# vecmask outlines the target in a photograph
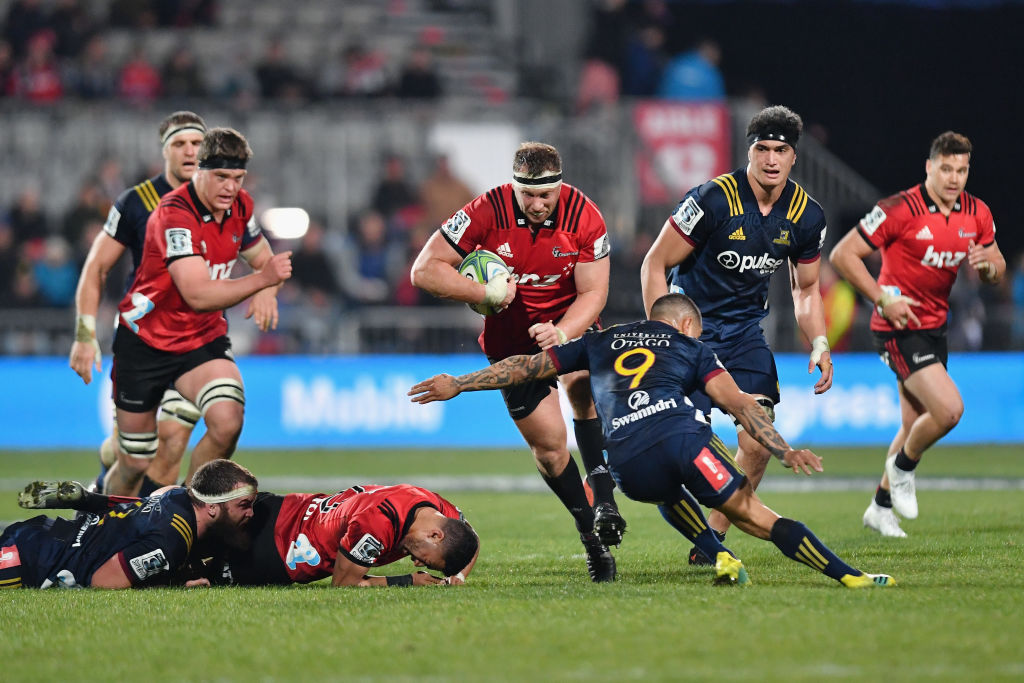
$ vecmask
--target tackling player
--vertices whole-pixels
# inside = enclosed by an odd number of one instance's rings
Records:
[[[154,496],[122,503],[68,520],[39,516],[8,526],[0,537],[0,588],[37,588],[60,587],[126,588],[166,585],[173,574],[185,566],[196,539],[213,538],[230,546],[243,542],[245,529],[252,517],[258,482],[245,468],[231,461],[221,460],[210,463],[196,471],[190,488],[176,487]],[[26,507],[58,507],[46,499],[56,492],[30,486],[19,502]],[[87,495],[79,486],[72,492],[77,496]],[[64,500],[68,508],[75,500]]]
[[[215,128],[205,133],[197,155],[198,168],[193,179],[164,196],[149,218],[141,260],[135,279],[120,304],[119,325],[115,335],[112,377],[117,426],[117,459],[107,476],[105,492],[133,496],[157,449],[156,412],[166,387],[171,384],[198,408],[207,430],[193,450],[187,480],[201,464],[232,455],[241,430],[244,410],[244,389],[231,349],[223,310],[264,289],[274,288],[291,275],[290,252],[275,255],[253,219],[253,198],[241,188],[252,152],[244,136],[230,128]],[[254,273],[231,280],[230,276],[239,254],[252,266]],[[267,319],[276,319],[276,299],[271,298]]]
[[[665,223],[642,263],[641,280],[645,308],[649,314],[654,301],[669,291],[688,294],[697,304],[705,319],[702,340],[710,346],[743,391],[755,397],[774,422],[774,407],[780,400],[776,362],[759,323],[768,312],[769,281],[774,272],[785,265],[789,268],[796,322],[811,345],[808,373],[819,367],[822,373],[813,390],[819,395],[831,387],[833,372],[819,282],[820,252],[827,231],[822,208],[789,176],[796,159],[796,148],[803,126],[799,116],[784,106],[765,107],[751,119],[747,127],[748,165],[691,189]],[[737,422],[738,438],[737,460],[756,489],[772,454]],[[699,388],[691,397],[696,407],[709,417],[713,401]],[[709,523],[723,539],[729,523],[723,515],[712,512]],[[709,564],[712,560],[692,551],[688,560],[694,564]],[[665,270],[673,268],[666,283]]]
[[[862,519],[864,525],[889,537],[906,537],[895,513],[912,520],[918,516],[914,471],[925,451],[956,426],[963,412],[962,397],[947,370],[947,322],[950,292],[962,263],[968,263],[985,283],[996,284],[1002,279],[1007,264],[995,240],[995,224],[987,204],[965,191],[973,148],[967,137],[947,130],[933,140],[925,167],[925,182],[883,200],[837,243],[831,254],[832,266],[859,291],[876,305],[870,323],[876,351],[896,375],[901,409],[901,425],[889,448],[880,485]],[[871,275],[862,259],[880,249],[883,264],[877,280]]]
[[[663,295],[652,304],[650,319],[587,333],[580,338],[532,356],[518,355],[479,371],[456,377],[441,375],[415,385],[409,392],[419,404],[449,399],[464,391],[501,388],[583,369],[590,370],[593,392],[605,435],[611,472],[624,494],[634,500],[656,504],[667,522],[716,562],[716,582],[743,583],[749,581],[742,563],[730,553],[707,525],[698,503],[717,509],[744,532],[772,542],[784,554],[851,588],[895,585],[890,576],[865,574],[844,562],[799,521],[781,517],[759,502],[748,478],[687,396],[699,387],[741,424],[748,434],[794,472],[822,471],[820,458],[808,450],[793,450],[779,434],[755,398],[740,390],[708,345],[697,340],[702,331],[701,314],[690,298],[680,294]]]
[[[435,296],[499,307],[502,312],[486,317],[479,345],[492,363],[515,354],[530,353],[565,342],[595,325],[607,299],[609,276],[609,242],[604,220],[595,204],[576,188],[563,182],[561,158],[555,147],[537,142],[524,142],[517,149],[513,163],[513,182],[491,189],[454,214],[428,241],[412,265],[412,283]],[[576,463],[570,455],[554,377],[502,390],[509,414],[531,449],[543,479],[573,516],[586,552],[586,562],[592,581],[614,581],[615,562],[606,545],[619,545],[626,526],[615,505],[612,492],[615,486],[606,469],[600,425],[595,412],[586,371],[561,377],[573,411],[575,435],[594,496],[594,509],[588,502]],[[495,279],[484,285],[458,275],[457,268],[464,256],[480,247],[498,254],[510,269],[514,282]]]

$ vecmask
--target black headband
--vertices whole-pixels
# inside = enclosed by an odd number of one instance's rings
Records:
[[[513,181],[522,185],[544,185],[556,183],[562,180],[562,173],[559,172],[554,174],[540,177],[530,177],[513,174]]]
[[[245,169],[249,159],[244,158],[228,157],[219,155],[215,155],[199,161],[198,168],[203,170],[218,169]]]
[[[769,131],[765,132],[748,134],[746,140],[747,138],[748,147],[761,140],[770,140],[782,142],[791,145],[795,150],[796,144],[796,139],[790,140],[786,134],[778,131]]]

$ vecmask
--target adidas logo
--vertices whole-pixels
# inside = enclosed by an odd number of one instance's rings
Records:
[[[933,236],[928,226],[924,226],[920,231],[918,231],[915,237],[919,240],[932,240]]]
[[[731,240],[745,240],[746,238],[741,225],[737,230],[730,234],[728,238]]]
[[[496,253],[501,256],[508,258],[512,258],[513,256],[511,249],[508,242],[505,242],[497,248]]]

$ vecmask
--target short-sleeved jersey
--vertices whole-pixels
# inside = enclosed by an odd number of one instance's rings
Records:
[[[595,261],[607,257],[610,250],[606,224],[597,206],[577,188],[563,182],[555,211],[539,228],[532,228],[518,204],[511,184],[502,185],[478,197],[454,214],[440,229],[443,236],[463,256],[477,249],[486,249],[500,256],[512,272],[517,288],[516,297],[507,309],[496,315],[487,316],[479,342],[487,357],[498,359],[539,350],[527,331],[532,324],[543,322],[557,322],[573,302],[577,294],[574,276],[576,265]]]
[[[913,309],[923,329],[935,329],[946,323],[949,309],[949,295],[961,264],[965,262],[970,241],[986,247],[994,242],[996,229],[990,209],[983,201],[963,191],[948,217],[944,216],[921,184],[880,201],[860,222],[857,228],[862,237],[873,247],[881,250],[882,262],[878,283],[883,286],[898,287],[901,293],[921,303]],[[875,311],[872,315],[870,328],[877,331],[893,331],[893,327]]]
[[[696,302],[704,318],[704,339],[726,339],[743,332],[767,315],[769,283],[773,273],[788,261],[806,263],[817,260],[826,234],[825,217],[820,205],[792,180],[788,180],[780,196],[767,216],[762,215],[748,180],[745,167],[713,179],[689,191],[671,216],[670,221],[680,236],[695,248],[693,253],[669,273],[670,290],[686,294]]]
[[[227,323],[222,311],[197,312],[186,303],[174,283],[167,266],[179,258],[198,256],[204,259],[212,280],[228,280],[240,252],[255,244],[261,238],[261,231],[253,219],[253,199],[244,189],[240,191],[232,207],[226,211],[222,222],[218,223],[196,194],[193,183],[189,182],[166,194],[148,220],[142,258],[134,280],[119,306],[121,324],[126,325],[151,347],[174,353],[182,353],[196,349],[227,333]]]
[[[591,390],[604,433],[611,464],[623,462],[643,452],[647,444],[674,435],[698,434],[710,439],[710,427],[688,398],[688,394],[725,370],[709,347],[698,340],[682,334],[665,322],[643,321],[609,327],[605,330],[589,332],[565,344],[546,349],[560,374],[585,369],[590,371]]]
[[[132,264],[125,286],[126,290],[132,282],[141,259],[148,218],[163,196],[173,190],[164,175],[160,174],[129,188],[120,194],[109,211],[103,230],[111,237],[126,247],[131,252]]]
[[[197,534],[195,512],[186,489],[177,488],[160,495],[120,504],[103,514],[88,514],[73,521],[42,516],[8,526],[0,540],[6,554],[10,544],[16,546],[21,565],[21,578],[23,586],[35,588],[89,586],[95,571],[112,557],[116,557],[134,587],[165,584],[172,573],[185,565]]]
[[[354,563],[367,567],[392,563],[408,555],[399,544],[413,523],[415,512],[422,507],[430,507],[453,519],[463,519],[460,510],[438,494],[416,486],[402,484],[390,486],[355,486],[334,494],[289,494],[284,497],[274,529],[275,545],[289,575],[294,582],[305,583],[332,576],[338,552]]]

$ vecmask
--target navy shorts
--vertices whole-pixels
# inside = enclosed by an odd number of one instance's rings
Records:
[[[750,394],[766,396],[774,405],[780,402],[779,380],[774,356],[759,326],[753,326],[745,336],[738,340],[732,339],[726,344],[707,343],[743,392]],[[711,399],[701,390],[695,390],[690,396],[694,406],[708,415],[712,405]]]
[[[890,332],[872,332],[874,346],[881,359],[897,376],[901,381],[905,381],[914,372],[934,363],[941,363],[946,368],[948,361],[947,327],[944,325],[940,328],[924,330],[906,330]]]
[[[194,350],[179,354],[164,351],[151,347],[125,326],[118,326],[113,343],[114,360],[111,372],[113,400],[117,407],[128,412],[143,413],[149,412],[159,406],[166,390],[183,374],[209,361],[223,359],[234,362],[230,341],[227,336],[222,336]]]
[[[642,502],[671,505],[681,498],[680,490],[685,487],[704,507],[715,508],[724,503],[746,480],[746,475],[722,441],[715,434],[695,433],[675,435],[645,447],[642,453],[620,462],[615,453],[609,453],[609,469],[617,485],[628,498]]]

